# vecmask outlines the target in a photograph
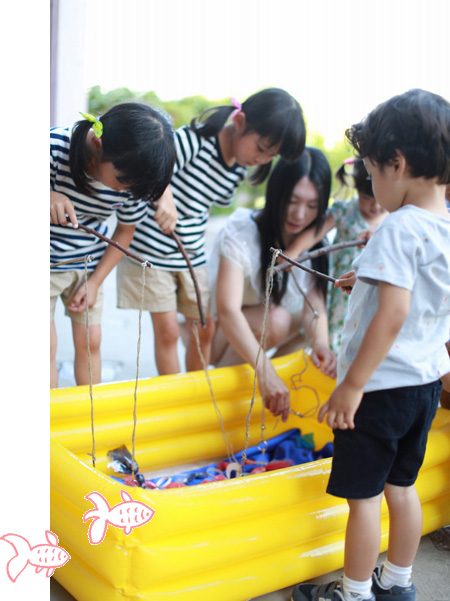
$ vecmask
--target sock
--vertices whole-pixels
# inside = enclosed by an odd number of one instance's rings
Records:
[[[343,578],[342,583],[343,590],[346,601],[353,601],[351,600],[360,601],[367,600],[371,599],[372,578],[370,578],[366,581],[356,581],[349,578],[344,574]]]
[[[383,565],[381,573],[380,583],[383,588],[390,588],[395,585],[403,587],[407,587],[411,584],[412,566],[406,567],[400,567],[393,564],[386,559]]]

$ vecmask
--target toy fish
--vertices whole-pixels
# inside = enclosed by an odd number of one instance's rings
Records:
[[[129,535],[132,531],[132,529],[143,525],[149,522],[153,517],[155,512],[152,508],[144,503],[134,500],[128,492],[121,490],[120,495],[123,501],[111,508],[105,497],[101,494],[95,491],[84,497],[89,500],[94,504],[95,508],[87,511],[83,516],[83,522],[93,519],[89,527],[88,535],[89,541],[92,545],[100,544],[104,540],[107,530],[108,524],[118,528],[123,529],[125,535]]]
[[[18,577],[28,564],[35,567],[36,574],[46,569],[46,577],[51,577],[56,569],[66,564],[71,557],[63,548],[58,546],[59,538],[52,532],[48,530],[45,533],[48,544],[43,544],[32,547],[28,541],[23,537],[19,535],[10,533],[0,537],[0,539],[4,540],[12,545],[17,554],[7,563],[7,574],[11,581],[15,582]]]

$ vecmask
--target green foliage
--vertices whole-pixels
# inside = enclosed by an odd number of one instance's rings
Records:
[[[99,86],[93,86],[88,93],[88,111],[97,116],[103,113],[111,107],[121,102],[130,101],[135,101],[157,106],[162,108],[171,116],[175,128],[190,123],[193,118],[199,116],[205,110],[211,107],[230,103],[229,99],[210,100],[200,95],[192,96],[177,100],[162,101],[153,90],[140,94],[132,91],[127,88],[118,88],[104,93]],[[337,192],[339,186],[335,179],[334,174],[346,158],[352,156],[351,151],[344,141],[336,143],[331,149],[325,147],[324,138],[319,132],[308,131],[306,144],[315,147],[323,151],[329,162],[333,173],[332,196]],[[240,187],[231,207],[224,209],[213,206],[211,215],[223,215],[233,211],[236,205],[254,206],[255,202],[260,205],[265,189],[265,183],[255,187],[244,181]]]

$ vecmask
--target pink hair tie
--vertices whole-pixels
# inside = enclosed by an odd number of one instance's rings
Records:
[[[346,165],[353,165],[355,161],[355,159],[353,158],[349,158],[345,160],[344,160],[343,164]]]
[[[242,105],[233,97],[231,97],[231,103],[235,108],[231,115],[231,119],[234,119],[235,115],[241,111],[242,109]]]

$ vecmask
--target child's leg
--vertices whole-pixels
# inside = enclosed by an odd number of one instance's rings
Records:
[[[213,317],[206,318],[206,326],[203,328],[198,320],[186,318],[186,323],[189,336],[186,351],[186,371],[193,371],[203,369],[203,365],[198,351],[197,342],[192,328],[196,327],[198,334],[201,351],[206,365],[210,365],[212,341],[215,329],[215,323]]]
[[[87,339],[87,330],[85,324],[72,320],[72,328],[75,351],[74,368],[75,378],[77,385],[85,385],[90,383],[91,380],[93,384],[101,382],[101,355],[100,351],[101,339],[101,324],[94,324],[89,326],[89,345],[90,357],[91,377],[89,370],[89,359]]]
[[[379,554],[381,533],[380,522],[380,513],[382,494],[366,499],[348,500],[350,512],[346,530],[345,545],[344,573],[348,578],[360,582],[370,579]]]
[[[408,567],[412,565],[418,549],[422,533],[423,518],[421,504],[415,486],[403,487],[387,484],[385,491],[386,500],[388,505],[389,513],[389,542],[387,559],[393,564],[400,567]]]
[[[50,387],[55,389],[58,385],[58,374],[56,362],[57,340],[57,336],[56,329],[54,321],[51,321],[50,324]]]
[[[169,311],[167,312],[152,312],[151,316],[154,330],[155,358],[159,375],[163,375],[179,373],[180,369],[177,350],[177,343],[180,334],[176,311]]]

